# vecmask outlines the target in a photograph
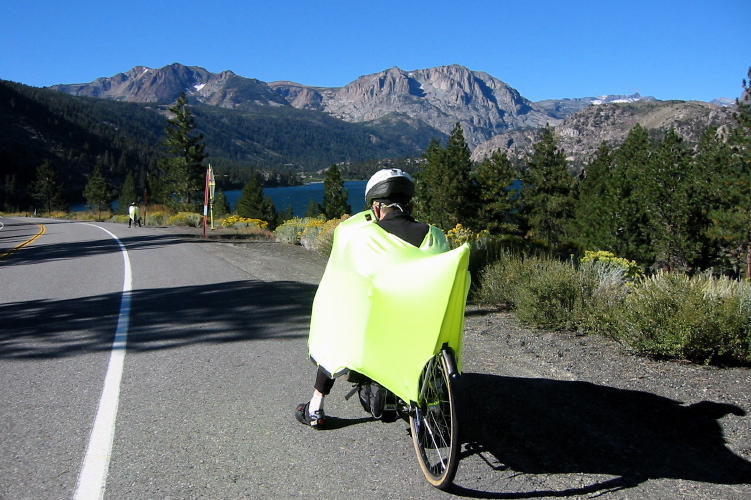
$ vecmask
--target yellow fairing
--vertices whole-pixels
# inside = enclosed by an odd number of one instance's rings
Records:
[[[337,375],[348,369],[357,371],[377,381],[405,401],[417,401],[419,375],[425,363],[445,342],[454,349],[460,368],[464,313],[470,281],[468,272],[469,250],[467,244],[448,252],[445,237],[434,227],[418,249],[374,224],[373,212],[367,211],[356,215],[341,224],[336,230],[333,249],[313,303],[309,343],[310,356],[331,374]]]

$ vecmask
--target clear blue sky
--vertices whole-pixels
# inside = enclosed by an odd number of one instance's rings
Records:
[[[554,98],[640,93],[661,99],[700,100],[738,96],[751,63],[751,0],[554,1],[532,0],[419,0],[331,0],[309,1],[203,0],[143,0],[93,2],[80,0],[15,0],[3,2],[0,36],[0,78],[39,87],[63,83],[82,83],[124,72],[137,65],[157,68],[176,62],[217,72],[230,69],[239,75],[264,81],[288,80],[312,86],[340,87],[362,76],[397,66],[407,71],[456,63],[501,79],[532,101]]]

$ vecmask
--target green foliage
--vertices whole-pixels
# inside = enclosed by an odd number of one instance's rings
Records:
[[[613,166],[611,148],[604,142],[599,147],[593,160],[588,166],[578,187],[578,199],[575,204],[574,211],[574,219],[570,228],[573,240],[586,248],[613,248],[617,245],[619,236],[619,223],[618,219],[620,200],[614,180],[615,174]]]
[[[346,214],[350,214],[352,210],[348,202],[348,195],[347,191],[344,187],[344,183],[341,177],[340,171],[336,165],[331,165],[327,170],[324,179],[324,184],[323,203],[318,207],[321,214],[327,219],[336,219]]]
[[[646,264],[653,262],[654,252],[650,244],[647,216],[643,208],[643,202],[639,188],[641,183],[650,181],[646,176],[644,170],[650,159],[652,147],[648,132],[638,123],[630,132],[624,143],[612,155],[612,192],[616,202],[613,208],[614,214],[614,228],[617,236],[612,246],[598,245],[593,247],[602,250],[609,250],[620,256]]]
[[[8,189],[0,191],[0,206],[7,202],[13,206],[28,207],[32,202],[30,188],[34,178],[36,168],[45,160],[53,162],[63,181],[63,197],[70,201],[84,201],[81,194],[87,182],[86,174],[91,172],[96,164],[100,164],[113,184],[120,186],[128,167],[137,170],[155,164],[158,153],[156,146],[160,141],[162,117],[147,105],[73,96],[52,90],[32,87],[0,80],[0,116],[5,117],[7,126],[0,136],[0,151],[4,160],[0,164],[0,180],[7,179],[14,182]]]
[[[256,176],[244,186],[238,199],[235,209],[235,213],[240,216],[251,219],[259,219],[267,222],[271,225],[276,223],[276,211],[273,202],[270,197],[264,195],[261,183],[258,177]]]
[[[521,211],[529,228],[529,235],[541,240],[554,247],[564,243],[567,237],[566,229],[573,216],[574,208],[573,186],[574,181],[568,169],[565,153],[559,148],[552,128],[546,127],[541,129],[539,141],[535,143],[533,152],[527,160],[526,168],[521,175],[523,184],[521,192],[522,207]]]
[[[557,330],[568,330],[599,333],[618,340],[640,354],[683,359],[704,363],[729,361],[751,363],[751,284],[743,281],[715,277],[705,274],[690,277],[681,272],[663,272],[633,281],[622,261],[614,257],[588,259],[579,266],[542,256],[532,256],[506,251],[496,263],[486,268],[482,275],[481,286],[475,297],[479,302],[504,305],[515,311],[520,320],[535,327]]]
[[[475,221],[477,193],[471,178],[472,165],[469,148],[465,141],[461,125],[457,122],[448,140],[445,148],[438,142],[432,139],[423,156],[425,163],[417,179],[415,204],[418,217],[445,230],[452,228],[459,224],[470,226]]]
[[[626,298],[617,337],[638,352],[664,357],[679,358],[708,363],[716,359],[733,359],[745,362],[751,361],[751,290],[748,283],[703,275],[692,277],[679,273],[665,273],[661,272],[642,281]]]
[[[520,174],[510,161],[507,154],[496,151],[488,158],[481,162],[474,174],[475,185],[478,191],[478,201],[475,227],[487,229],[491,233],[515,233],[519,227],[518,212],[520,205],[520,199],[514,185],[519,178]]]
[[[101,219],[101,213],[104,209],[108,210],[113,199],[112,192],[112,187],[103,175],[101,166],[97,165],[89,176],[89,181],[84,189],[83,194],[86,199],[89,206],[97,211],[98,219]]]
[[[136,188],[135,179],[132,173],[129,171],[122,186],[121,193],[118,199],[118,203],[117,214],[128,214],[128,208],[132,202],[138,202],[139,200]]]
[[[62,184],[58,180],[58,171],[50,161],[46,160],[37,168],[36,178],[31,187],[31,194],[35,201],[51,216],[52,210],[62,210],[67,208],[63,198]]]
[[[197,213],[187,212],[180,212],[169,218],[167,224],[173,226],[202,227],[203,223],[203,215]]]
[[[159,165],[164,175],[158,191],[154,194],[158,196],[160,201],[170,203],[185,209],[194,207],[200,199],[198,192],[203,191],[205,180],[205,169],[202,162],[207,156],[204,152],[203,134],[195,134],[196,125],[192,114],[188,109],[185,93],[181,92],[180,96],[174,105],[167,109],[173,116],[167,120],[165,127],[166,136],[164,144],[169,156]]]
[[[213,213],[215,218],[224,217],[230,213],[230,209],[229,204],[224,193],[221,189],[216,189],[215,192],[213,204]]]

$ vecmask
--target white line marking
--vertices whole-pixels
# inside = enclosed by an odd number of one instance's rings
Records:
[[[120,387],[124,363],[129,325],[129,318],[131,306],[132,276],[129,256],[123,243],[111,232],[99,226],[85,223],[107,232],[119,245],[123,258],[124,268],[123,291],[118,321],[101,398],[86,454],[78,480],[77,488],[74,497],[77,500],[103,499],[115,431],[115,424],[119,401]]]

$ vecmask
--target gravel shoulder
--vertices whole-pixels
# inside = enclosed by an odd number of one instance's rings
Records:
[[[616,499],[648,498],[655,499],[751,499],[751,370],[747,368],[716,368],[674,361],[661,361],[633,355],[616,343],[598,336],[534,330],[522,327],[511,313],[470,304],[466,314],[462,390],[462,458],[453,495],[482,498],[590,498],[601,495]],[[325,266],[324,257],[296,246],[273,242],[218,240],[199,241],[206,250],[261,279],[317,283]],[[306,295],[292,300],[311,300]],[[185,236],[195,237],[195,229]]]

